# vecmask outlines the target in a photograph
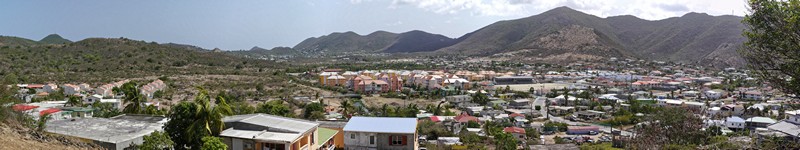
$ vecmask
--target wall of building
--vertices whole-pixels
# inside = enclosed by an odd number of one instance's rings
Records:
[[[344,136],[344,142],[346,150],[370,150],[374,149],[387,150],[415,150],[417,147],[417,139],[414,134],[391,134],[377,133],[361,132],[357,132],[345,131]],[[405,145],[391,145],[390,136],[399,135],[405,136],[407,141]],[[374,143],[370,144],[370,136],[374,136],[375,140]]]

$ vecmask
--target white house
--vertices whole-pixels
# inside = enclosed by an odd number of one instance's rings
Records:
[[[709,99],[720,99],[722,97],[722,93],[714,90],[709,90],[704,92],[704,96]]]
[[[417,136],[417,118],[400,118],[378,117],[353,117],[348,122],[343,129],[344,133],[344,142],[346,150],[379,149],[408,150],[415,150],[419,148],[419,144]]]
[[[734,130],[741,129],[745,128],[746,124],[746,121],[743,119],[737,116],[734,116],[726,118],[725,125],[727,127],[730,129]]]

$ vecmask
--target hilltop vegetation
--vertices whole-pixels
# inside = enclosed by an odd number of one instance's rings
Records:
[[[224,53],[206,52],[191,50],[170,46],[161,45],[154,42],[149,43],[122,38],[109,39],[105,38],[90,38],[73,43],[57,45],[46,45],[30,40],[13,37],[1,37],[0,41],[8,44],[0,46],[0,75],[13,82],[79,81],[88,82],[107,82],[119,78],[131,78],[148,76],[206,74],[242,74],[265,71],[278,66],[272,62],[262,60],[246,59],[228,55]]]
[[[50,34],[39,41],[39,43],[48,44],[68,44],[73,42],[69,40],[64,38],[57,34]]]

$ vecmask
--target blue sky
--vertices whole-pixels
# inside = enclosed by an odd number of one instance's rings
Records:
[[[556,7],[565,6],[590,14],[602,17],[621,15],[633,15],[644,19],[653,20],[679,16],[689,12],[701,12],[713,15],[734,15],[743,16],[746,11],[744,0],[562,0],[348,0],[255,0],[213,1],[209,0],[179,1],[148,0],[134,1],[85,0],[66,1],[24,0],[15,1],[3,0],[0,5],[0,35],[15,36],[38,40],[49,34],[56,33],[68,39],[75,41],[91,37],[119,37],[163,43],[170,42],[194,45],[210,49],[219,48],[228,50],[249,49],[254,46],[269,48],[280,46],[287,46],[291,47],[309,37],[316,37],[335,32],[353,31],[362,35],[380,30],[398,33],[414,30],[420,30],[456,38],[497,21],[515,19],[534,15]]]

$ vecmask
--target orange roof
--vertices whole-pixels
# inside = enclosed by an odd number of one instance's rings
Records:
[[[51,109],[47,109],[40,112],[40,116],[43,115],[50,114],[58,112],[62,111],[61,110],[57,108],[49,108]]]
[[[42,84],[30,84],[26,87],[29,88],[43,88],[44,85]]]
[[[507,127],[503,129],[504,132],[513,133],[518,133],[523,134],[527,133],[525,131],[525,129],[517,127]]]
[[[471,116],[465,112],[462,112],[461,114],[453,118],[456,122],[466,122],[473,121],[478,122],[478,118],[473,116]]]
[[[16,111],[25,111],[34,109],[40,107],[38,106],[28,105],[22,104],[19,104],[12,106],[12,109]]]
[[[510,117],[519,117],[517,116],[525,117],[525,115],[517,113],[513,113],[508,116]]]

